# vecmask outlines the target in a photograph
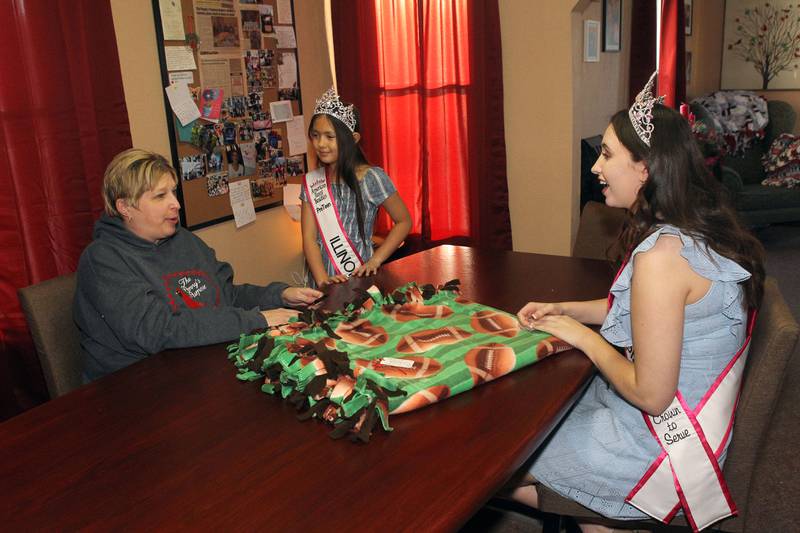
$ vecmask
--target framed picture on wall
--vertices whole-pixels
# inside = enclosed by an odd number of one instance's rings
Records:
[[[622,0],[603,0],[603,52],[619,52],[621,47],[621,33],[622,11]]]
[[[684,0],[685,14],[685,35],[692,35],[692,18],[693,0]]]
[[[584,20],[584,51],[583,58],[584,62],[599,62],[600,38],[600,22],[593,20]]]
[[[720,88],[724,90],[732,89],[755,90],[800,90],[800,68],[795,54],[800,47],[800,7],[797,3],[777,2],[766,2],[762,0],[727,0],[725,4],[723,50]]]

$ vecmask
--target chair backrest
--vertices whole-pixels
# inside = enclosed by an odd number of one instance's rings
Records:
[[[769,122],[765,130],[765,135],[764,144],[767,149],[778,136],[784,133],[792,133],[794,129],[797,117],[797,113],[791,103],[779,100],[769,100],[768,105]]]
[[[724,469],[725,477],[734,500],[739,508],[739,517],[722,522],[718,527],[723,531],[742,532],[747,514],[747,502],[759,500],[748,498],[755,465],[772,417],[775,404],[780,394],[787,366],[791,358],[800,333],[800,328],[782,296],[775,279],[768,277],[765,286],[764,296],[753,334],[739,402],[736,413],[736,420],[733,435]]]
[[[22,288],[18,292],[23,310],[26,316],[51,399],[62,395],[82,385],[82,357],[78,329],[73,320],[73,301],[76,289],[76,277],[75,273],[47,280],[41,283]]]
[[[593,259],[609,259],[607,251],[612,259],[617,251],[613,248],[609,249],[616,241],[625,218],[625,210],[620,208],[613,208],[598,202],[590,201],[585,204],[581,216],[572,256]]]

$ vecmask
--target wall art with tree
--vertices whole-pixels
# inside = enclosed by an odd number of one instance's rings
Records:
[[[726,3],[721,88],[761,90],[772,89],[800,89],[800,81],[798,69],[800,62],[800,8],[797,3],[744,0],[728,0]]]

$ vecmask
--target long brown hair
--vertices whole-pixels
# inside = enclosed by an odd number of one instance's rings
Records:
[[[352,133],[360,133],[360,115],[358,109],[353,106],[354,116],[356,120],[353,132],[340,120],[332,115],[324,115],[330,122],[335,132],[338,150],[338,159],[335,165],[337,176],[354,192],[356,203],[356,217],[358,230],[362,241],[369,242],[365,234],[365,227],[364,213],[365,209],[360,186],[356,173],[357,168],[362,165],[370,165],[359,143],[355,141]],[[312,116],[308,131],[310,137],[320,113]],[[342,102],[345,106],[350,104]]]
[[[622,250],[632,250],[661,224],[671,224],[689,235],[702,240],[716,252],[736,262],[752,275],[743,283],[746,303],[749,307],[758,308],[763,294],[764,272],[764,251],[762,245],[740,222],[721,183],[714,177],[707,167],[687,121],[673,109],[660,105],[654,105],[652,123],[654,127],[649,147],[642,142],[633,128],[626,110],[619,111],[612,118],[611,123],[617,137],[630,152],[634,161],[644,161],[649,176],[638,192],[620,236]]]

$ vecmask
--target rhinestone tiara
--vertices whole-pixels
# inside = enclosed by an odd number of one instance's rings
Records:
[[[320,98],[316,100],[314,114],[325,114],[336,118],[346,125],[351,132],[355,132],[356,122],[354,109],[353,105],[344,105],[340,100],[338,95],[332,86]]]
[[[654,84],[658,71],[655,71],[641,92],[637,95],[633,104],[628,111],[629,118],[634,129],[639,137],[645,145],[650,146],[650,141],[654,126],[651,121],[652,119],[652,112],[654,104],[662,104],[665,96],[653,97]]]

